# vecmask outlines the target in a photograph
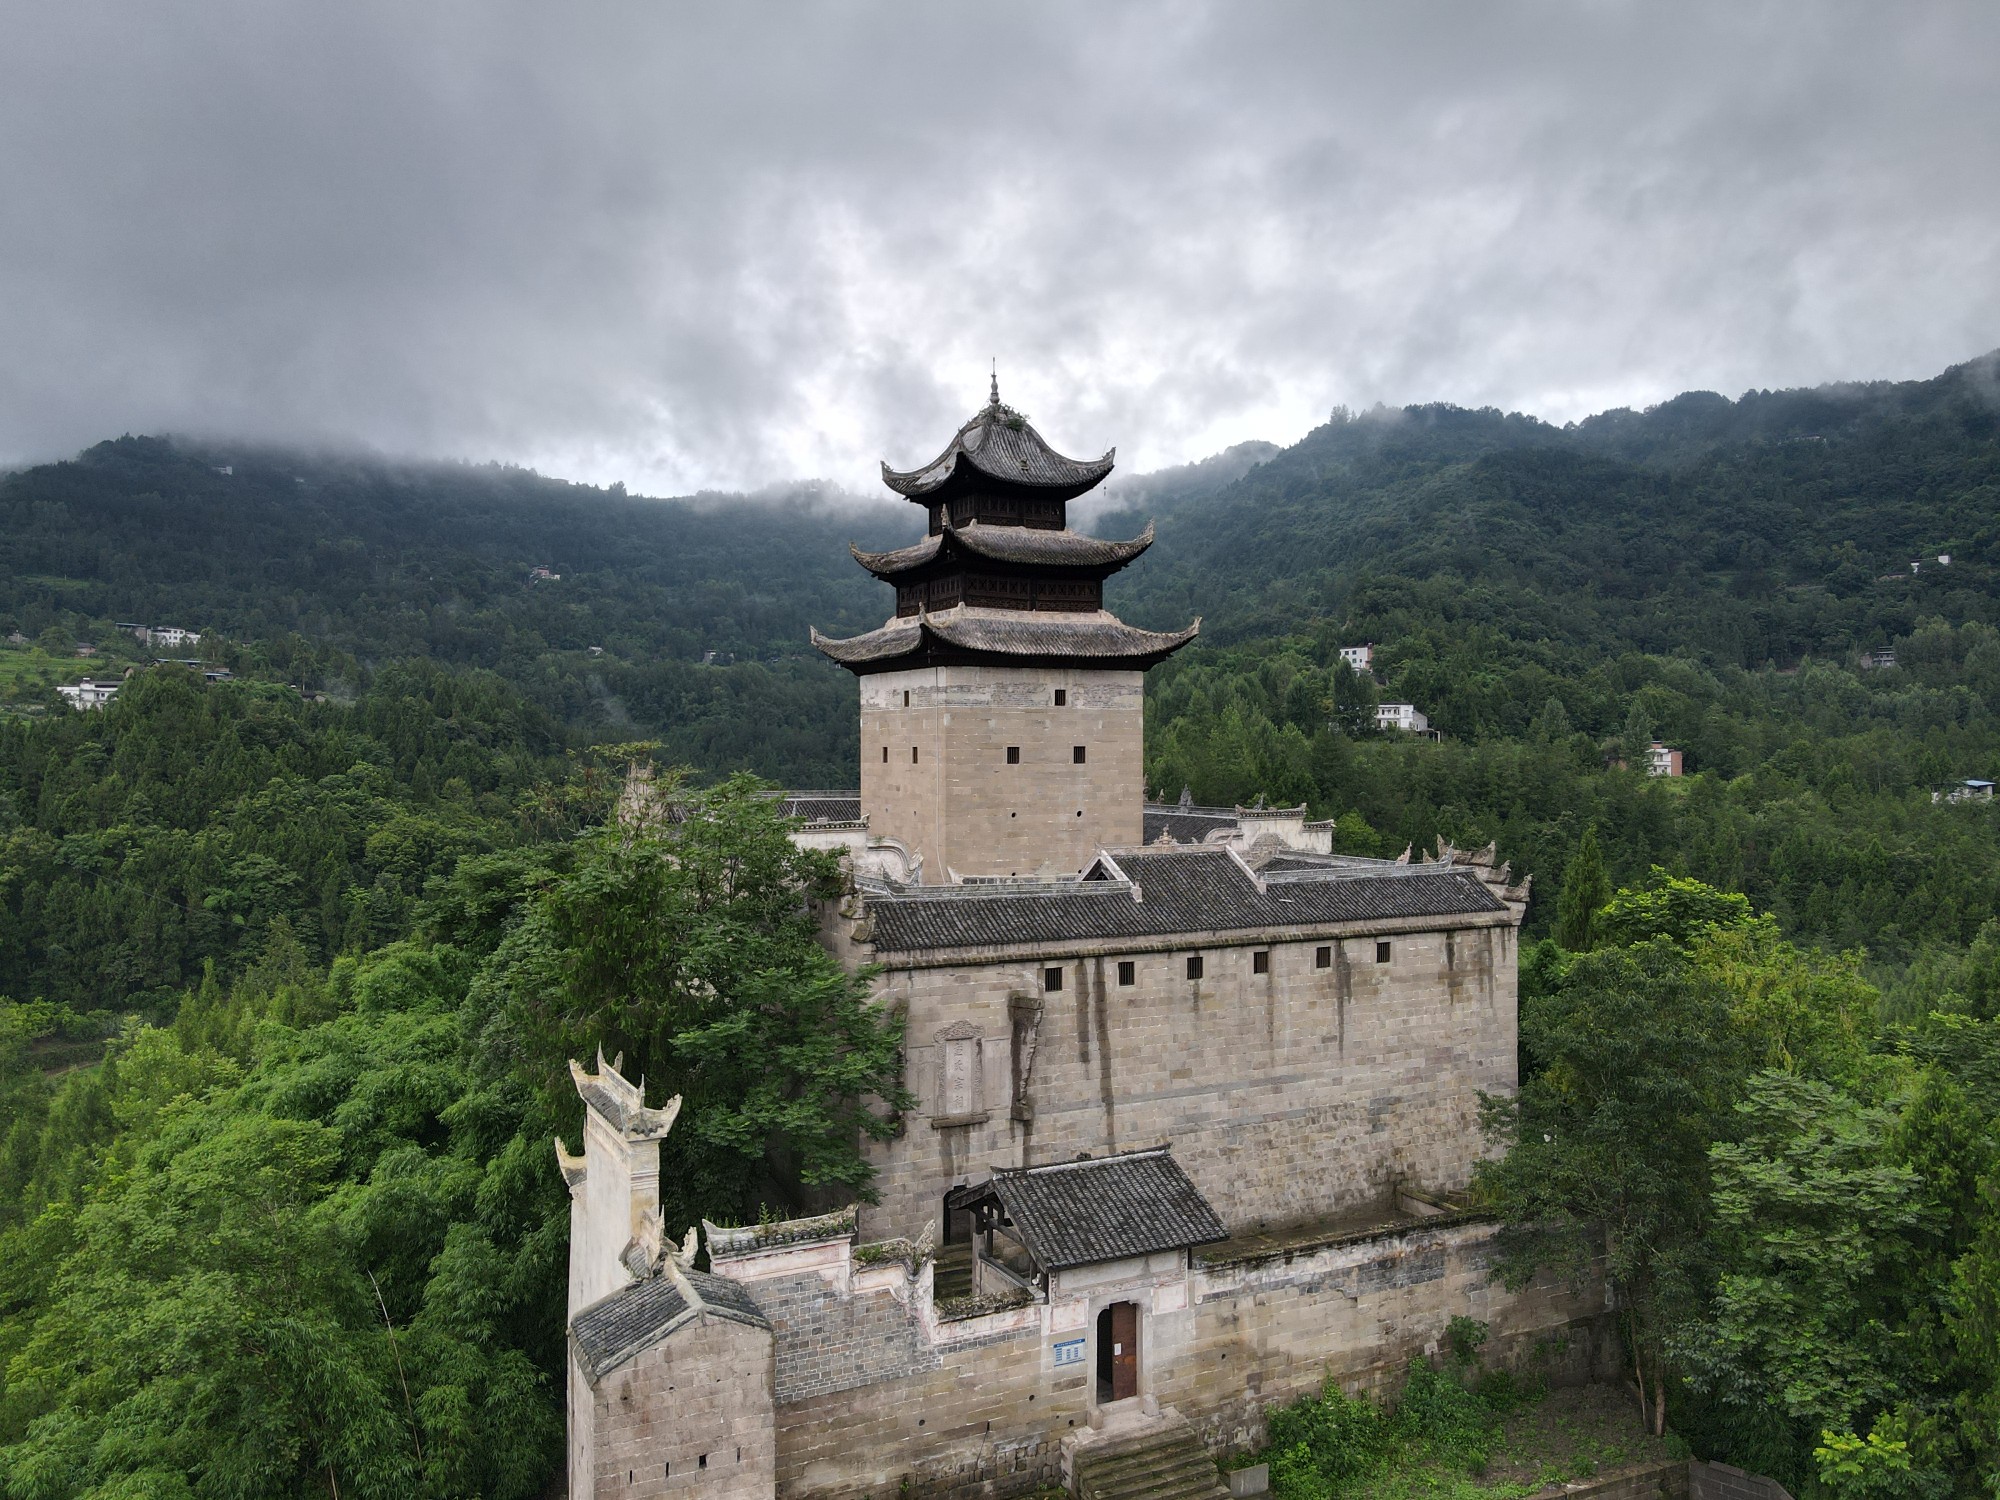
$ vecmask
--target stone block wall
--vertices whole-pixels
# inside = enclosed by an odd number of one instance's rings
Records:
[[[772,1407],[773,1338],[767,1331],[717,1317],[703,1316],[606,1374],[589,1390],[592,1500],[653,1500],[657,1497],[681,1497],[685,1500],[769,1500],[775,1486],[778,1442]]]
[[[1793,1500],[1788,1491],[1774,1479],[1749,1473],[1731,1465],[1691,1460],[1688,1464],[1690,1500]]]
[[[1324,932],[1176,936],[1168,941],[888,969],[879,989],[908,1012],[908,1084],[921,1101],[898,1140],[871,1145],[881,1205],[863,1211],[866,1235],[914,1237],[940,1213],[945,1191],[990,1167],[1038,1164],[1171,1142],[1176,1157],[1231,1228],[1298,1221],[1384,1199],[1401,1182],[1444,1193],[1463,1187],[1485,1146],[1477,1125],[1478,1093],[1509,1094],[1516,1084],[1516,935],[1510,916],[1425,928],[1418,919]],[[946,1049],[970,1042],[977,1087],[947,1099]],[[1187,959],[1201,956],[1202,978],[1187,978]],[[1119,984],[1122,962],[1132,963],[1133,985]],[[1256,953],[1268,953],[1268,973],[1254,973]]]
[[[866,1386],[806,1395],[781,1405],[778,1493],[782,1500],[808,1496],[857,1500],[898,1495],[907,1477],[910,1495],[966,1497],[1015,1495],[1030,1492],[1060,1472],[1060,1434],[1087,1421],[1081,1371],[1066,1372],[1059,1380],[1046,1368],[1040,1318],[1025,1322],[1000,1316],[947,1326],[936,1365]]]
[[[871,835],[899,841],[922,857],[924,881],[944,884],[949,870],[963,876],[1075,875],[1103,846],[1141,843],[1144,793],[1142,673],[1060,668],[1004,668],[960,666],[878,673],[861,678],[861,805]],[[1008,761],[1009,746],[1019,750],[1018,762]]]
[[[1686,1462],[1670,1462],[1631,1469],[1593,1482],[1575,1483],[1562,1486],[1559,1492],[1565,1500],[1690,1500],[1690,1465]]]
[[[1187,1358],[1169,1360],[1154,1390],[1193,1420],[1214,1452],[1239,1451],[1262,1444],[1266,1411],[1317,1391],[1330,1379],[1351,1393],[1395,1394],[1413,1357],[1440,1355],[1446,1327],[1455,1315],[1479,1319],[1490,1331],[1481,1356],[1492,1366],[1538,1369],[1556,1383],[1580,1383],[1617,1369],[1617,1350],[1607,1342],[1602,1290],[1573,1291],[1553,1279],[1511,1293],[1490,1278],[1494,1226],[1478,1221],[1419,1225],[1335,1244],[1201,1265],[1192,1288]]]
[[[892,1495],[961,1500],[996,1500],[1060,1481],[1062,1440],[1092,1420],[1096,1312],[1114,1300],[1140,1304],[1140,1392],[1181,1410],[1218,1454],[1261,1442],[1268,1408],[1318,1390],[1329,1376],[1352,1389],[1393,1389],[1413,1356],[1436,1352],[1451,1316],[1474,1316],[1490,1324],[1486,1352],[1501,1363],[1539,1363],[1555,1380],[1584,1379],[1616,1369],[1615,1351],[1595,1370],[1603,1322],[1601,1294],[1540,1285],[1514,1295],[1488,1281],[1492,1226],[1443,1221],[1262,1257],[1192,1265],[1184,1255],[1158,1255],[1057,1273],[1046,1301],[940,1322],[931,1301],[929,1266],[850,1267],[822,1260],[807,1272],[774,1264],[749,1286],[776,1329],[776,1486],[783,1500],[881,1500]]]

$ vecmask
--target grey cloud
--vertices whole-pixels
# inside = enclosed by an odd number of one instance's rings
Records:
[[[980,398],[988,355],[999,355],[1005,392],[1073,451],[1117,443],[1128,470],[1192,460],[1248,437],[1293,438],[1332,405],[1440,399],[1526,408],[1558,419],[1678,392],[1926,373],[2000,343],[2000,108],[1989,80],[2000,14],[1988,5],[1330,5],[1326,4],[292,5],[208,2],[186,7],[15,4],[0,9],[0,460],[55,456],[117,431],[172,430],[369,445],[393,453],[507,459],[662,492],[820,475],[865,491],[877,457],[918,462]]]

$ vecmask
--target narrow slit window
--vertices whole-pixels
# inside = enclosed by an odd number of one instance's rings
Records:
[[[908,707],[911,703],[911,694],[909,689],[903,690],[903,706]]]
[[[1136,983],[1136,966],[1135,961],[1119,961],[1117,968],[1117,983],[1123,987],[1130,987]]]
[[[1054,706],[1059,707],[1067,706],[1067,696],[1066,689],[1058,688],[1054,690]]]
[[[913,746],[911,752],[911,763],[915,764],[919,763],[919,752],[918,747]]]
[[[1006,763],[1011,764],[1019,764],[1021,760],[1021,751],[1019,746],[1007,746],[1006,751]]]
[[[697,1469],[706,1469],[708,1465],[708,1455],[706,1453],[698,1455]]]
[[[1252,955],[1252,964],[1253,974],[1263,975],[1269,973],[1270,965],[1270,950],[1255,950]]]
[[[1332,946],[1323,945],[1316,948],[1315,955],[1315,968],[1320,969],[1329,969],[1332,965]]]
[[[882,747],[882,759],[883,763],[887,763],[889,759],[889,750],[886,745]]]
[[[1190,980],[1200,980],[1203,976],[1204,964],[1202,955],[1190,955],[1186,961],[1186,977]]]
[[[1387,964],[1391,962],[1392,954],[1392,948],[1391,943],[1379,940],[1376,944],[1376,963],[1381,964]]]
[[[1086,747],[1081,745],[1073,746],[1073,763],[1078,764],[1082,764],[1086,763]]]
[[[1045,969],[1044,974],[1044,980],[1045,990],[1050,993],[1056,993],[1061,991],[1063,987],[1063,969],[1058,966],[1052,966]]]

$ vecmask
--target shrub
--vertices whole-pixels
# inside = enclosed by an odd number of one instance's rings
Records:
[[[1395,1426],[1410,1439],[1429,1444],[1440,1455],[1474,1473],[1484,1467],[1493,1438],[1494,1418],[1492,1409],[1463,1383],[1458,1364],[1437,1371],[1420,1358],[1412,1360],[1403,1396],[1396,1413]]]
[[[1269,1425],[1272,1484],[1278,1500],[1320,1500],[1374,1469],[1393,1439],[1389,1422],[1382,1410],[1364,1398],[1349,1397],[1330,1381],[1318,1397],[1306,1397],[1272,1414]]]

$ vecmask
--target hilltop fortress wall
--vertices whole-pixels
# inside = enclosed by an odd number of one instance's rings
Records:
[[[1103,1267],[1062,1276],[1048,1302],[986,1308],[935,1304],[932,1264],[905,1245],[854,1247],[846,1240],[784,1244],[790,1225],[737,1233],[774,1239],[774,1248],[718,1257],[714,1269],[744,1283],[774,1324],[771,1400],[778,1496],[856,1500],[902,1493],[953,1500],[1016,1495],[1063,1481],[1065,1439],[1092,1430],[1091,1365],[1076,1354],[1096,1307],[1109,1295],[1146,1299],[1148,1344],[1142,1364],[1142,1400],[1187,1416],[1215,1451],[1237,1451],[1261,1442],[1265,1412],[1333,1381],[1351,1391],[1395,1389],[1411,1358],[1435,1354],[1452,1315],[1489,1322],[1488,1362],[1540,1371],[1556,1381],[1587,1379],[1616,1367],[1596,1322],[1602,1293],[1576,1293],[1552,1282],[1509,1295],[1490,1282],[1491,1225],[1447,1219],[1317,1244]]]
[[[965,954],[887,954],[879,993],[908,1013],[908,1084],[919,1100],[899,1139],[874,1147],[881,1203],[862,1211],[871,1234],[915,1236],[940,1213],[941,1193],[993,1164],[1026,1166],[1165,1143],[1229,1225],[1284,1224],[1359,1209],[1409,1185],[1442,1197],[1463,1191],[1485,1146],[1478,1125],[1479,1093],[1510,1094],[1516,1082],[1516,931],[1508,913],[1454,917],[1447,927],[1409,918],[1300,933],[1183,933],[1146,941],[1079,943],[976,960]],[[1189,958],[1200,958],[1201,977],[1188,978]]]
[[[614,1062],[575,1076],[590,1119],[583,1159],[557,1155],[574,1204],[569,1331],[572,1495],[995,1500],[1066,1482],[1135,1441],[1165,1500],[1217,1500],[1211,1454],[1257,1443],[1269,1410],[1335,1381],[1350,1389],[1393,1387],[1414,1357],[1435,1356],[1454,1316],[1488,1324],[1487,1359],[1540,1366],[1552,1380],[1606,1373],[1604,1290],[1493,1281],[1494,1230],[1463,1197],[1484,1151],[1479,1101],[1516,1088],[1517,937],[1529,896],[1492,849],[1389,861],[1342,856],[1306,808],[1202,808],[1144,803],[1144,672],[1194,641],[1200,621],[1167,633],[1132,627],[1104,608],[1104,581],[1149,548],[1153,532],[1114,542],[1071,531],[1065,507],[1108,475],[1114,458],[1064,458],[998,396],[990,400],[931,464],[883,478],[925,514],[920,540],[856,560],[895,591],[895,612],[875,631],[814,644],[861,680],[859,791],[790,793],[802,844],[843,851],[852,884],[822,925],[827,944],[905,1018],[904,1106],[887,1139],[866,1143],[880,1199],[816,1220],[707,1231],[707,1272],[692,1234],[676,1243],[658,1221],[658,1151],[679,1103],[652,1110]]]

